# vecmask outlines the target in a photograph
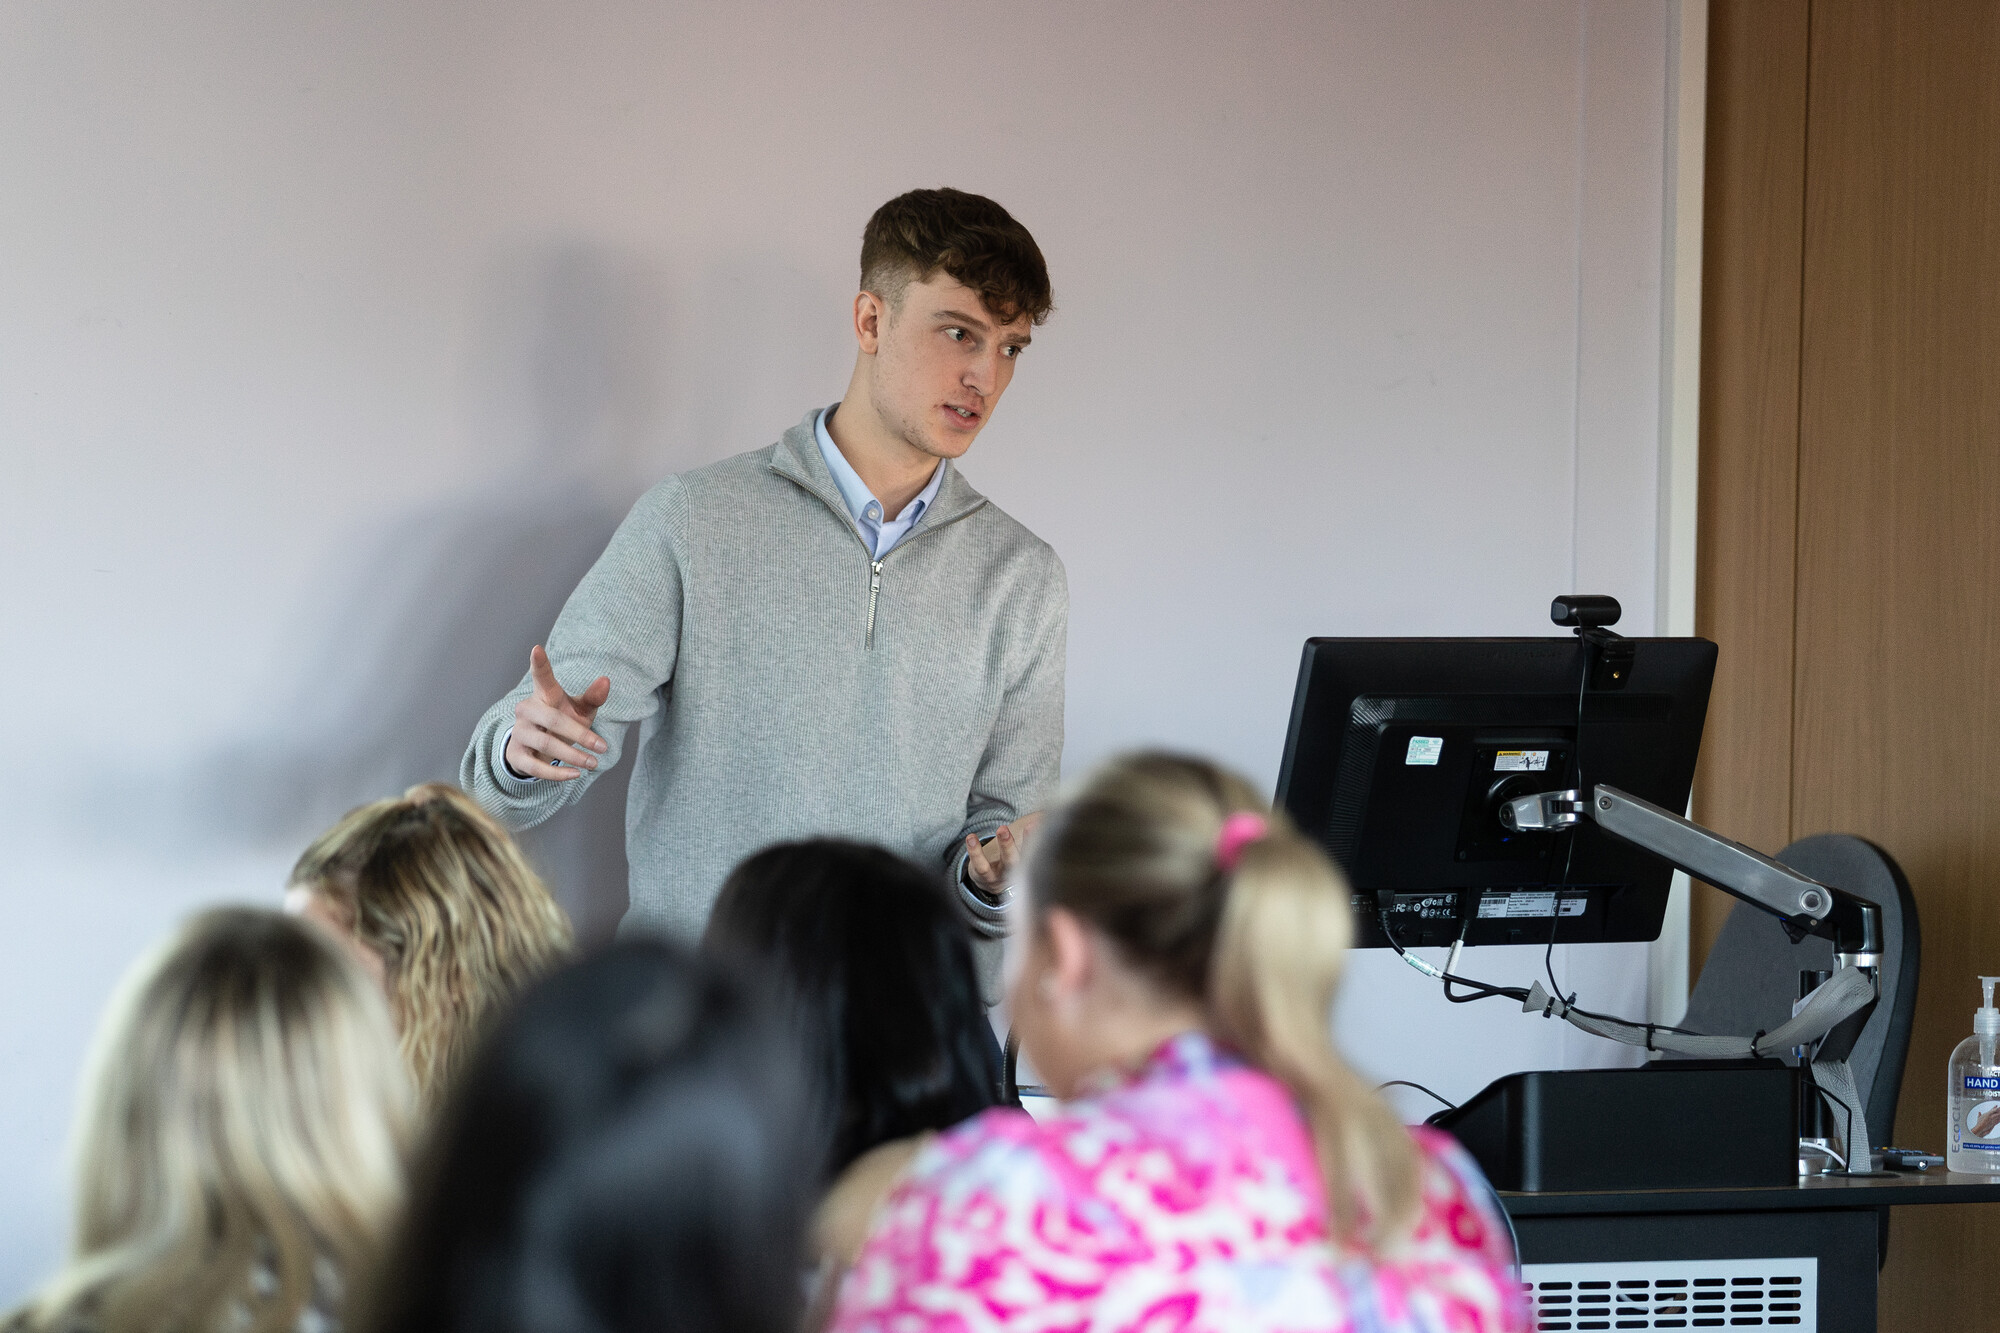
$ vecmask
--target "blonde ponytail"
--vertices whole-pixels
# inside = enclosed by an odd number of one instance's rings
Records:
[[[1412,1139],[1389,1106],[1338,1054],[1330,1038],[1330,1010],[1352,932],[1346,885],[1336,869],[1278,815],[1265,835],[1244,847],[1231,878],[1214,949],[1209,997],[1216,1034],[1291,1088],[1310,1125],[1328,1200],[1331,1232],[1339,1239],[1377,1246],[1406,1233],[1417,1217],[1420,1167]]]
[[[1168,992],[1204,1001],[1214,1035],[1290,1088],[1310,1126],[1327,1200],[1330,1232],[1340,1243],[1380,1249],[1406,1234],[1418,1216],[1420,1167],[1415,1143],[1385,1101],[1340,1058],[1331,1040],[1331,1006],[1352,934],[1348,888],[1339,871],[1241,778],[1201,759],[1147,752],[1111,761],[1058,811],[1036,846],[1031,872],[1035,910],[1061,904],[1115,939],[1125,959]],[[1260,816],[1262,833],[1244,840],[1231,815]]]

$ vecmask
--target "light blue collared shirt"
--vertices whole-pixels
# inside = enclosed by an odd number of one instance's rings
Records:
[[[905,537],[935,500],[942,483],[945,464],[940,460],[930,481],[896,518],[884,521],[882,503],[875,497],[845,458],[828,432],[827,423],[833,409],[821,410],[815,421],[815,435],[820,451],[846,506],[868,544],[874,559],[879,561]]]

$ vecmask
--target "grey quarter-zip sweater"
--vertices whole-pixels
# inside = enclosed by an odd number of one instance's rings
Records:
[[[626,817],[631,904],[622,927],[698,938],[725,877],[743,857],[774,842],[827,834],[871,841],[959,877],[966,833],[982,836],[1053,799],[1060,765],[1068,601],[1065,572],[1053,549],[973,489],[949,462],[935,503],[898,545],[877,562],[852,520],[814,440],[814,411],[772,446],[664,479],[639,500],[562,610],[545,643],[557,679],[572,693],[607,675],[612,689],[595,725],[610,747],[595,770],[568,782],[514,779],[500,753],[528,679],[486,711],[462,760],[461,783],[490,812],[514,829],[531,827],[584,796],[595,777],[619,762],[639,725]],[[1007,911],[961,886],[956,891],[974,931],[989,998]]]

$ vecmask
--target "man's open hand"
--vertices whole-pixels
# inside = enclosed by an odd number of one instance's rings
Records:
[[[596,714],[609,697],[610,679],[601,675],[579,695],[566,694],[556,679],[544,649],[539,644],[530,650],[531,694],[515,705],[516,721],[504,753],[505,764],[520,775],[558,781],[569,781],[598,766],[598,756],[608,749],[607,743],[591,729]]]
[[[967,852],[966,871],[969,882],[988,896],[997,898],[1006,890],[1017,872],[1025,840],[1041,820],[1042,814],[1038,811],[1023,816],[1010,825],[1003,825],[992,837],[982,844],[975,835],[968,834],[965,840]]]

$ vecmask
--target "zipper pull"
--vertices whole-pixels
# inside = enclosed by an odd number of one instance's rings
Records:
[[[877,560],[871,563],[871,574],[870,597],[867,618],[865,647],[872,650],[877,606],[881,584],[883,565],[883,561]]]

